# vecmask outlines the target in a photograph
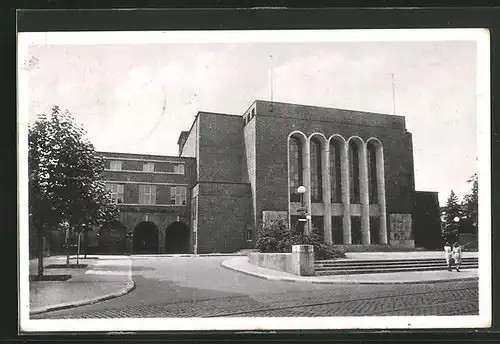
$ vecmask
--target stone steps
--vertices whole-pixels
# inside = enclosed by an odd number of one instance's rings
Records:
[[[418,259],[370,260],[333,260],[315,261],[315,275],[330,275],[353,274],[384,273],[408,271],[420,271],[443,270],[447,269],[444,259],[438,259],[431,258],[427,259]],[[478,268],[478,257],[462,258],[461,269],[467,269]]]

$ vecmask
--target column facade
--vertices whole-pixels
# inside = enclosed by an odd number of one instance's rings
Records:
[[[310,138],[305,141],[303,165],[304,165],[303,179],[304,177],[304,185],[306,189],[304,196],[304,202],[308,216],[311,216],[312,205],[311,198],[311,165],[310,142]],[[312,222],[310,218],[306,223],[304,230],[306,234],[310,234],[312,229]]]
[[[370,227],[369,198],[368,175],[367,158],[366,149],[366,145],[362,144],[359,152],[360,176],[359,174],[360,190],[361,216],[361,223],[362,245],[370,245]]]
[[[378,199],[380,212],[380,244],[388,244],[387,229],[386,203],[385,194],[385,180],[384,161],[383,148],[381,143],[376,150],[377,178]]]
[[[324,149],[322,151],[322,169],[323,193],[324,215],[324,242],[329,244],[333,244],[332,229],[331,197],[330,162],[330,146],[329,142],[325,140],[323,145]]]
[[[348,158],[347,160],[348,152],[348,144],[345,139],[341,147],[341,184],[342,192],[343,214],[343,244],[352,244],[351,225],[350,198],[350,186],[349,175]]]

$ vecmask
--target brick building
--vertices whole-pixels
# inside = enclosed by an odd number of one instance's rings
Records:
[[[405,117],[345,110],[256,100],[242,115],[199,112],[189,130],[181,132],[178,142],[179,157],[110,153],[102,153],[107,162],[105,177],[109,189],[120,208],[120,223],[114,224],[123,228],[120,250],[128,252],[192,252],[197,253],[230,252],[253,247],[257,229],[261,223],[281,218],[293,226],[297,221],[299,208],[303,207],[310,216],[305,228],[308,232],[314,227],[320,230],[326,242],[361,247],[376,245],[409,248],[415,247],[412,218],[422,218],[421,209],[429,214],[429,208],[438,207],[437,198],[419,197],[414,185],[412,134],[406,130]],[[415,206],[419,199],[425,199],[426,207]],[[297,188],[301,185],[305,187],[305,194],[298,194]],[[101,229],[101,239],[107,235],[106,229]],[[429,198],[437,204],[428,204]]]

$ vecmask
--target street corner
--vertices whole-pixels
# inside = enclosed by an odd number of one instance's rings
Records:
[[[92,304],[109,300],[122,296],[129,293],[135,289],[136,285],[133,279],[131,278],[122,283],[99,283],[99,288],[87,287],[86,290],[77,290],[74,288],[57,288],[49,287],[44,291],[38,292],[32,300],[37,305],[33,307],[30,304],[30,316],[32,316],[59,310],[69,309]],[[49,295],[56,295],[58,303],[54,303]],[[66,301],[60,302],[66,298]]]

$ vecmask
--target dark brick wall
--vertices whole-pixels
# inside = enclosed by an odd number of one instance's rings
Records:
[[[188,175],[172,174],[143,173],[126,172],[110,171],[104,171],[104,179],[111,181],[129,181],[153,183],[169,183],[190,184],[192,183]]]
[[[122,209],[119,215],[119,219],[122,224],[126,226],[128,231],[133,233],[134,228],[145,219],[147,213],[148,221],[153,223],[157,226],[158,230],[159,253],[164,252],[165,240],[168,240],[165,235],[166,228],[173,222],[177,221],[177,215],[181,221],[189,226],[189,211],[184,207],[177,207],[158,209],[154,207],[127,207]],[[192,246],[190,250],[192,253]]]
[[[129,232],[133,232],[134,228],[147,217],[149,221],[154,223],[158,227],[159,233],[159,246],[160,252],[163,252],[165,243],[165,230],[168,225],[180,218],[180,221],[185,223],[190,227],[190,192],[195,182],[196,176],[196,160],[192,158],[137,154],[132,154],[100,152],[104,156],[113,158],[119,160],[124,158],[150,160],[161,160],[166,162],[162,163],[155,162],[155,171],[157,167],[166,167],[169,161],[177,161],[185,163],[185,171],[184,175],[137,172],[117,171],[105,171],[103,175],[104,180],[115,181],[132,181],[138,183],[124,183],[124,203],[135,204],[139,203],[139,182],[160,183],[187,184],[186,206],[171,206],[167,207],[140,205],[134,206],[124,205],[120,205],[119,221],[126,227]],[[160,205],[163,204],[170,204],[170,185],[157,185],[156,203]],[[130,161],[122,160],[122,169],[137,169],[142,170],[143,161]]]
[[[202,183],[199,184],[198,204],[199,208],[198,221],[198,253],[223,252],[233,252],[246,247],[246,227],[251,221],[251,207],[250,186],[246,183]]]
[[[423,247],[427,249],[434,249],[441,248],[441,236],[440,213],[438,194],[437,192],[432,192],[416,191],[414,196],[415,200],[415,205],[413,213],[413,219],[412,219],[414,231],[413,231],[416,247]]]
[[[199,181],[242,182],[242,160],[244,156],[244,149],[243,124],[241,116],[218,114],[200,113],[199,118],[200,123],[199,152],[198,163],[199,161]]]

